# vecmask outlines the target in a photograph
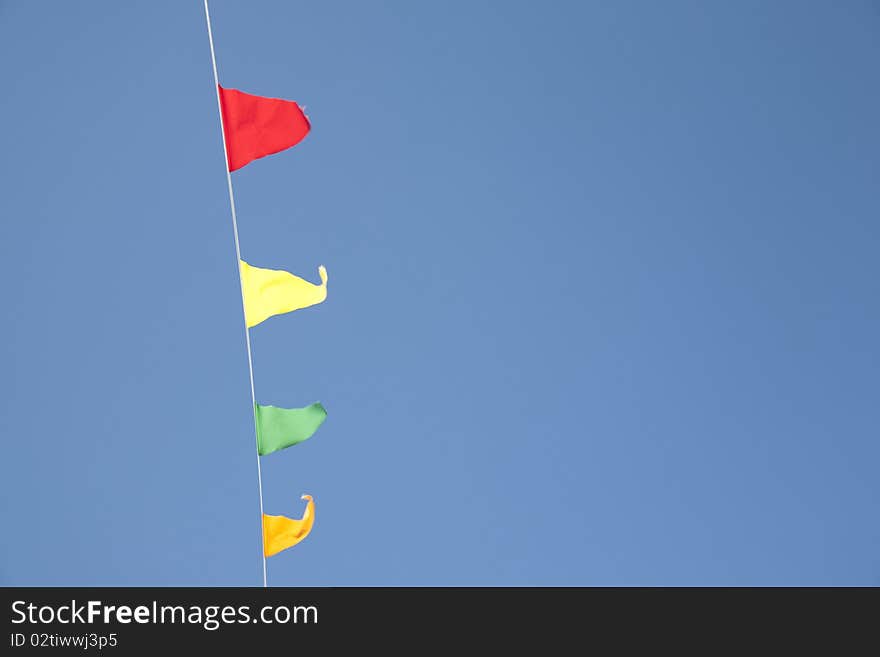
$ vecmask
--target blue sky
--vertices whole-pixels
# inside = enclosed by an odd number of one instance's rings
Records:
[[[329,297],[319,306],[272,319],[252,330],[257,401],[291,408],[322,400],[330,418],[310,441],[262,459],[265,511],[298,517],[302,492],[316,497],[316,528],[302,544],[268,560],[272,585],[880,585],[880,256],[879,10],[873,2],[361,2],[213,2],[211,6],[221,85],[304,103],[314,129],[300,145],[233,173],[244,259],[315,279],[319,263],[329,268]],[[259,585],[261,578],[258,496],[246,353],[216,103],[202,3],[186,2],[0,3],[0,160],[4,317],[0,330],[2,424],[0,582],[5,585]]]

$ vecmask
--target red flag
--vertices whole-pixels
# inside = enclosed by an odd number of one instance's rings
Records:
[[[228,159],[228,167],[230,172],[241,168],[253,160],[282,151],[295,145],[305,137],[310,128],[309,121],[296,102],[252,95],[233,89],[225,89],[218,84]]]

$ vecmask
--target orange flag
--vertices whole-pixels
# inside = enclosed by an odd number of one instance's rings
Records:
[[[301,499],[309,501],[302,519],[291,519],[284,516],[275,516],[263,514],[264,554],[267,557],[272,556],[299,543],[310,533],[314,522],[314,503],[311,495],[302,495]]]

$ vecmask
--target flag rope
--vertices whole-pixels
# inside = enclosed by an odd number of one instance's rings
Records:
[[[264,546],[264,522],[261,466],[257,433],[255,392],[250,335],[246,320],[244,290],[240,269],[241,255],[232,182],[228,156],[219,89],[219,81],[208,4],[208,0],[204,0],[205,11],[217,100],[223,145],[232,221],[236,256],[236,267],[239,273],[239,278],[242,301],[243,318],[245,322],[245,330],[251,397],[251,409],[254,419],[255,443],[257,447],[256,451],[261,527],[261,550],[263,581],[263,588],[267,587],[267,567]]]

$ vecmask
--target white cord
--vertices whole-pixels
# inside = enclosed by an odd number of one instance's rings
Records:
[[[208,5],[208,0],[204,0],[205,11],[217,98],[226,167],[226,171],[232,219],[236,257],[236,268],[239,273],[243,315],[245,319],[245,332],[252,404],[251,408],[254,418],[255,441],[257,440],[255,395],[251,345],[249,331],[246,321],[244,292],[240,270],[241,255],[232,183],[228,163],[228,158],[220,97],[219,82]],[[261,526],[261,552],[263,576],[263,588],[267,587],[267,568],[264,550],[263,503],[261,467],[258,445],[256,450]]]

